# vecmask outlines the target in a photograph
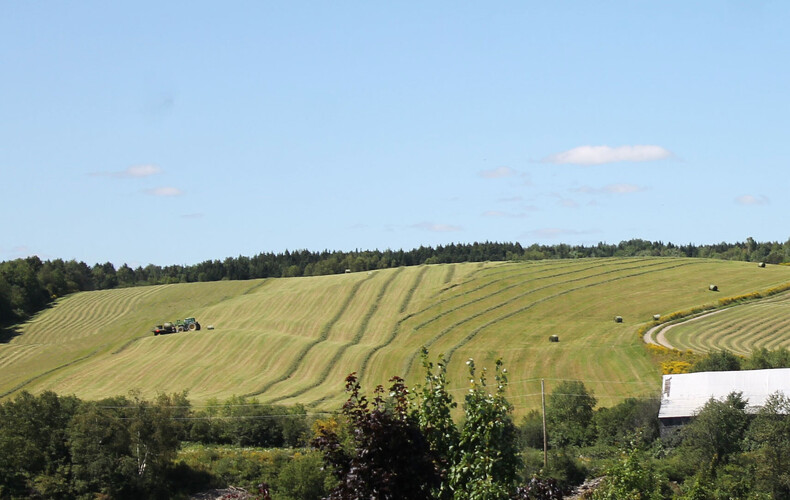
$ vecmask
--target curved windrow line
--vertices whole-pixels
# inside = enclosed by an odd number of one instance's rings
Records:
[[[272,282],[272,280],[268,279],[261,279],[260,283],[255,284],[245,291],[239,295],[248,295],[253,293],[264,286]],[[229,300],[235,297],[229,297],[223,300]],[[221,302],[223,301],[218,301]]]
[[[365,332],[372,317],[378,309],[388,289],[392,283],[402,271],[404,268],[398,268],[387,280],[382,286],[373,303],[369,308],[364,317],[352,340],[337,349],[335,353],[320,375],[314,378],[315,382],[290,394],[278,397],[269,401],[272,404],[286,399],[299,396],[323,384],[328,378],[330,372],[334,366],[350,346],[358,345]]]
[[[418,330],[435,321],[462,308],[477,302],[488,299],[513,288],[523,286],[527,283],[585,272],[600,267],[608,267],[617,263],[609,262],[592,265],[586,265],[590,263],[585,262],[580,269],[575,269],[558,273],[553,269],[540,270],[545,272],[555,271],[555,273],[538,276],[518,282],[503,288],[499,288],[488,294],[459,305],[453,308],[443,311],[437,315],[431,317],[418,325],[413,329]],[[523,272],[513,273],[512,272],[505,277],[486,282],[464,292],[437,301],[414,313],[412,316],[422,314],[442,305],[447,302],[469,295],[507,280],[517,279],[522,276],[531,276],[535,273],[530,269],[524,269]],[[619,270],[630,268],[618,267]],[[562,269],[567,269],[567,266],[562,266]]]
[[[776,328],[772,331],[768,328],[776,324],[776,317],[772,317],[760,316],[760,311],[750,310],[747,316],[742,317],[735,327],[726,329],[723,333],[732,338],[727,342],[732,348],[731,350],[739,352],[748,352],[747,344],[756,345],[765,338],[776,332]]]
[[[455,274],[457,264],[449,264],[448,267],[447,272],[444,278],[443,283],[446,284],[452,281],[453,278]]]
[[[417,275],[414,282],[407,292],[403,300],[399,309],[399,313],[403,314],[406,310],[410,304],[416,291],[427,273],[429,267],[423,267]]]
[[[465,286],[470,283],[478,281],[487,277],[496,276],[500,274],[505,274],[511,272],[511,263],[506,263],[501,265],[496,268],[479,267],[483,265],[482,262],[478,267],[478,268],[467,274],[465,280],[447,287],[441,288],[434,293],[434,297],[437,297],[456,288]],[[445,282],[446,284],[450,282]]]
[[[36,324],[36,337],[49,343],[73,340],[86,337],[96,333],[99,329],[108,324],[108,318],[116,318],[127,314],[144,298],[156,292],[156,289],[134,288],[129,288],[105,294],[86,294],[87,298],[76,303],[68,304],[67,308],[51,320],[47,319]]]
[[[644,269],[650,267],[665,265],[664,261],[652,264],[628,267],[620,267],[595,274],[587,275],[567,280],[553,282],[540,287],[534,288],[516,296],[468,316],[444,329],[424,344],[428,349],[436,342],[458,327],[483,315],[522,299],[527,296],[546,289],[603,276],[614,273],[636,269]],[[537,278],[506,287],[486,296],[467,302],[445,312],[415,327],[415,331],[423,327],[438,318],[480,301],[488,299],[502,292],[518,286],[522,286],[526,283],[587,271],[602,266],[596,265],[572,272],[562,273]],[[403,372],[408,374],[418,353],[414,352],[410,355],[405,364],[407,370]],[[673,266],[662,269],[670,269],[678,266]],[[691,265],[690,262],[679,265]],[[655,272],[654,270],[644,272]],[[634,276],[645,273],[638,273]]]
[[[710,335],[700,336],[700,332],[710,330],[715,330],[713,342],[723,342],[730,334],[739,332],[747,324],[747,320],[743,317],[722,319],[721,315],[717,315],[712,323],[699,323],[689,324],[685,329],[683,323],[678,324],[673,331],[673,336],[668,338],[673,338],[678,339],[677,345],[694,342],[696,347],[707,350],[711,342]],[[731,314],[733,310],[729,309],[726,314]],[[688,342],[681,342],[680,340],[686,338]]]
[[[42,336],[46,334],[39,332],[55,329],[66,329],[77,323],[78,319],[76,312],[88,309],[94,305],[97,301],[96,295],[88,292],[74,297],[69,297],[69,301],[58,303],[55,307],[59,309],[59,314],[55,315],[40,315],[30,323],[31,333],[36,332],[37,335]],[[46,314],[47,310],[41,314]]]
[[[282,375],[275,379],[263,385],[260,389],[243,395],[243,397],[251,397],[263,394],[273,386],[288,379],[292,376],[307,353],[315,346],[327,340],[330,331],[343,315],[364,282],[371,278],[372,275],[368,275],[368,277],[359,281],[353,286],[345,300],[337,312],[323,327],[318,338],[303,347],[302,349]]]
[[[367,368],[369,362],[373,355],[383,348],[389,345],[397,336],[403,322],[413,316],[409,314],[397,321],[385,342],[374,347],[369,351],[362,361],[358,374],[358,379],[361,380]],[[415,292],[423,280],[429,268],[425,267],[415,277],[414,282],[403,299],[399,312],[404,313],[411,301]]]
[[[473,339],[483,330],[501,321],[522,313],[540,304],[567,294],[588,288],[626,279],[641,275],[653,273],[659,270],[651,269],[645,271],[612,278],[565,290],[538,300],[502,316],[499,316],[480,326],[472,331],[445,353],[448,365],[455,352]],[[687,262],[663,268],[659,271],[663,271],[694,264],[691,262]],[[595,276],[607,275],[615,271],[610,271],[605,273],[601,273]],[[570,282],[581,280],[578,279],[569,281]],[[641,268],[648,267],[653,266],[642,266]]]
[[[769,344],[782,342],[781,335],[788,332],[788,320],[785,315],[777,311],[771,315],[763,316],[761,310],[750,310],[748,314],[739,318],[737,322],[722,331],[712,335],[707,335],[699,339],[699,345],[707,350],[713,350],[717,348],[727,348],[734,352],[747,353],[754,349]]]
[[[4,354],[0,359],[0,368],[1,368],[11,365],[15,362],[35,355],[43,344],[17,344],[13,347],[4,347],[0,352]]]
[[[573,263],[565,263],[557,265],[553,262],[543,265],[530,263],[526,264],[509,263],[501,265],[496,270],[488,269],[479,269],[469,274],[469,278],[462,282],[442,289],[436,294],[437,297],[449,291],[476,282],[485,281],[472,289],[437,301],[418,313],[423,312],[442,303],[474,292],[499,282],[523,276],[539,275],[543,273],[556,272],[558,267],[564,270],[571,269],[563,273],[546,275],[550,277],[565,274],[572,274],[580,271],[577,266],[584,270],[615,264],[612,262],[598,261],[598,264],[590,265],[591,261],[581,260]],[[644,258],[634,259],[634,261],[644,261],[650,259]],[[478,276],[485,272],[485,276]],[[496,278],[501,275],[505,277]]]
[[[118,354],[125,350],[135,343],[149,337],[151,333],[147,332],[128,340],[115,350],[111,352],[112,356]],[[239,295],[240,296],[248,295],[256,291],[265,285],[269,283],[270,280],[263,280],[262,282],[254,285]],[[224,302],[236,299],[238,296],[226,296],[211,305],[212,308]]]
[[[0,398],[3,398],[21,389],[27,385],[39,379],[64,368],[66,368],[89,358],[98,353],[102,349],[98,349],[86,355],[50,369],[26,380],[18,384],[12,388],[0,394]]]
[[[32,329],[40,328],[41,325],[47,325],[51,323],[59,324],[63,322],[57,314],[55,320],[51,319],[52,314],[46,314],[52,311],[67,308],[72,308],[76,305],[79,306],[86,301],[89,296],[89,293],[77,293],[62,297],[55,302],[51,307],[40,312],[25,325]]]
[[[755,348],[765,346],[790,342],[788,338],[782,339],[782,334],[788,332],[786,316],[784,309],[785,303],[790,301],[790,295],[769,297],[763,301],[742,306],[741,313],[735,318],[717,317],[715,321],[710,321],[699,327],[690,327],[679,330],[673,336],[678,346],[702,352],[725,348],[735,352],[743,353]]]
[[[120,353],[138,341],[143,339],[149,336],[149,334],[145,334],[144,336],[139,336],[131,339],[127,341],[118,348],[110,353],[112,355],[116,355]]]

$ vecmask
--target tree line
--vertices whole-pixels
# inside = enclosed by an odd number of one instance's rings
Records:
[[[183,442],[230,445],[240,447],[305,447],[310,423],[304,408],[260,404],[255,400],[235,397],[221,403],[211,401],[199,409],[192,407],[186,393],[161,394],[152,400],[143,399],[138,393],[95,401],[85,401],[73,396],[62,396],[49,391],[36,395],[24,392],[0,405],[0,498],[174,498],[199,489],[220,485],[221,480],[200,467],[191,467],[175,459]]]
[[[590,257],[662,256],[711,258],[748,261],[759,261],[776,264],[790,261],[790,242],[757,242],[749,237],[745,242],[704,245],[683,245],[634,239],[614,244],[599,243],[593,246],[559,244],[523,246],[519,243],[478,242],[467,244],[461,243],[405,250],[327,251],[317,252],[305,250],[263,253],[250,257],[229,257],[222,260],[209,260],[193,265],[160,266],[152,264],[134,267],[124,264],[117,268],[111,262],[90,266],[82,261],[57,259],[43,261],[36,256],[0,262],[0,326],[22,321],[39,311],[56,298],[78,291],[101,290],[122,287],[176,283],[326,275],[428,264],[518,260],[568,259]]]

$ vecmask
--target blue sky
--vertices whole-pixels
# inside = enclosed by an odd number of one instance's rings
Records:
[[[637,238],[695,244],[744,241],[786,241],[790,152],[790,2],[667,1],[553,2],[17,2],[0,3],[0,261],[28,256],[136,265],[192,264],[208,259],[289,250],[411,249],[418,246],[480,241],[588,245]]]

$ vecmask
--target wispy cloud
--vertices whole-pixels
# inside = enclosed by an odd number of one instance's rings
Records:
[[[500,202],[521,202],[525,199],[521,196],[515,196],[513,197],[501,198],[496,201]]]
[[[537,238],[550,239],[559,238],[567,236],[574,236],[590,234],[598,232],[594,230],[588,230],[582,231],[570,229],[554,228],[541,228],[532,230],[525,233],[526,236]]]
[[[511,177],[514,177],[517,173],[516,171],[506,166],[502,166],[494,169],[481,171],[479,174],[482,178],[492,179]]]
[[[0,255],[9,257],[14,259],[28,256],[33,255],[33,251],[29,246],[23,245],[19,245],[11,248],[4,248],[0,247]]]
[[[173,187],[159,187],[145,190],[146,194],[154,196],[163,197],[171,197],[180,196],[184,194],[180,189]]]
[[[412,225],[411,227],[432,232],[448,232],[461,231],[463,227],[445,224],[440,224],[425,222]]]
[[[506,212],[495,210],[489,210],[482,213],[482,217],[499,218],[524,218],[528,216],[526,213],[514,213]]]
[[[577,192],[587,194],[629,194],[644,191],[647,189],[637,185],[624,183],[608,184],[600,188],[595,188],[588,186],[583,186],[574,190]]]
[[[555,154],[545,158],[542,162],[557,164],[595,165],[619,162],[641,162],[661,160],[674,156],[670,151],[662,147],[654,145],[639,145],[614,147],[606,146],[588,146],[575,147],[570,150]]]
[[[500,211],[492,210],[488,210],[490,211],[486,211],[481,214],[485,217],[507,217],[508,215],[507,213]]]
[[[770,202],[767,197],[762,195],[758,196],[748,195],[743,195],[736,198],[735,201],[737,204],[746,206],[763,205],[768,205]]]
[[[143,178],[158,174],[162,172],[161,168],[156,165],[150,164],[144,164],[138,165],[131,166],[121,171],[107,172],[98,172],[89,174],[95,176],[103,176],[117,178]]]
[[[559,204],[564,207],[567,208],[578,208],[578,204],[575,200],[568,198],[561,198]]]
[[[157,174],[161,173],[161,168],[155,165],[149,164],[141,165],[131,166],[119,174],[120,177],[130,177],[137,178],[146,177]]]

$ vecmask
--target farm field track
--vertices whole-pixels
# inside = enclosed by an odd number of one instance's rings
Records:
[[[679,349],[691,349],[697,352],[706,352],[714,350],[725,349],[737,354],[747,355],[757,348],[790,348],[790,293],[786,292],[775,296],[721,310],[711,315],[706,315],[695,320],[679,323],[665,333],[666,340]]]
[[[509,373],[508,396],[519,415],[540,405],[540,378],[546,379],[547,392],[562,379],[580,379],[593,390],[601,405],[609,406],[626,397],[652,395],[659,389],[660,375],[636,331],[656,314],[667,314],[790,282],[790,266],[757,267],[752,263],[699,259],[638,257],[630,258],[470,263],[430,265],[329,276],[165,285],[79,293],[61,299],[18,329],[18,334],[0,346],[0,395],[7,398],[22,389],[34,392],[48,390],[93,399],[140,390],[143,396],[185,390],[196,404],[209,399],[243,395],[278,404],[303,404],[313,409],[337,410],[344,399],[343,378],[356,371],[365,387],[385,384],[392,375],[402,375],[411,387],[421,382],[423,373],[419,350],[426,345],[434,362],[441,353],[449,360],[448,373],[454,395],[461,400],[467,387],[466,359],[473,357],[478,367],[492,367],[501,356]],[[788,346],[790,294],[739,305],[706,319],[673,328],[669,334],[672,344],[701,351],[722,347],[746,353],[754,346]],[[201,331],[155,336],[150,333],[152,325],[194,315],[204,327]],[[719,293],[709,292],[708,284],[717,283]],[[549,335],[559,335],[560,343],[548,342]],[[617,314],[625,319],[621,324],[612,320]]]

